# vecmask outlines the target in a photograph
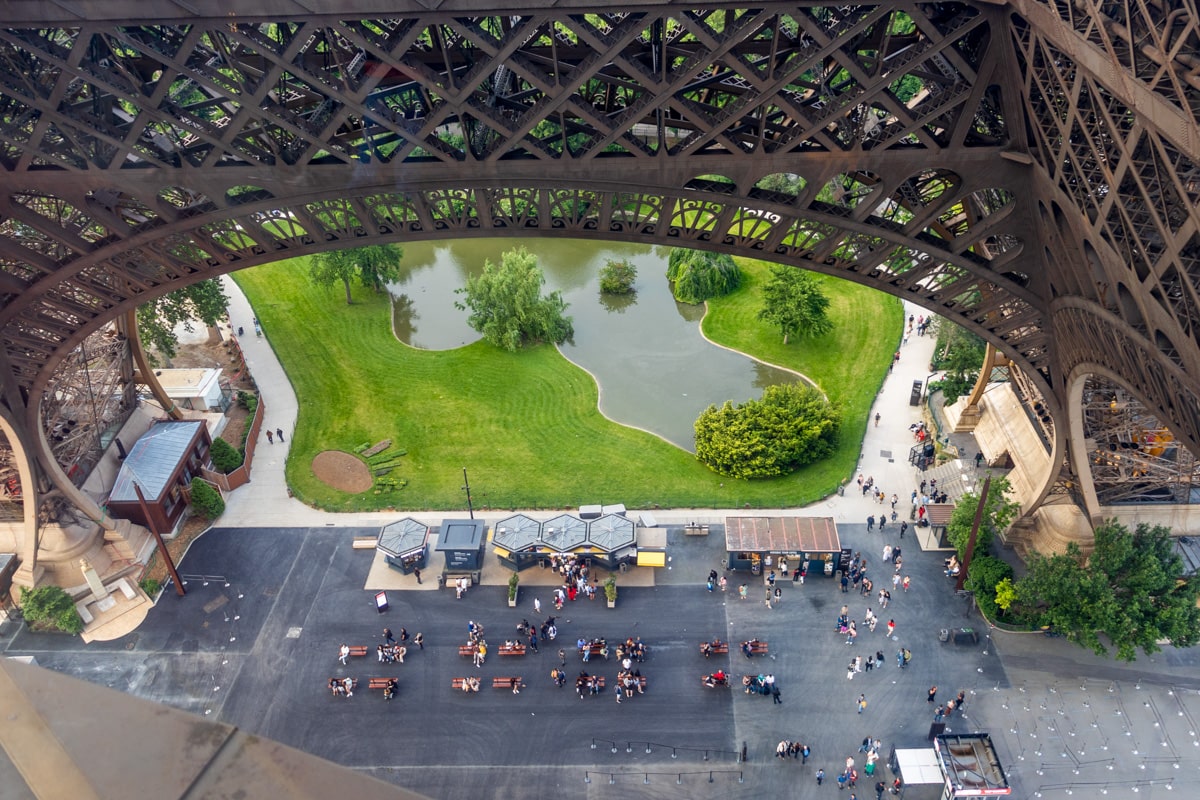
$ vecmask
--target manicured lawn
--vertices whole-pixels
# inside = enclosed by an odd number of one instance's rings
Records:
[[[689,454],[655,437],[605,420],[597,410],[597,388],[590,376],[547,345],[510,355],[481,342],[451,351],[419,351],[403,345],[392,336],[388,298],[356,287],[353,306],[309,284],[304,258],[236,272],[294,386],[301,407],[287,467],[288,481],[298,498],[330,510],[413,509],[457,509],[465,507],[461,468],[467,467],[477,508],[573,508],[584,502],[623,503],[630,507],[763,507],[803,505],[831,492],[855,467],[869,404],[882,379],[902,326],[902,312],[898,300],[842,281],[828,281],[838,327],[828,342],[782,345],[780,337],[757,321],[753,287],[767,269],[762,264],[746,264],[749,281],[737,294],[713,303],[703,329],[710,339],[806,374],[846,409],[845,436],[837,457],[782,479],[750,482],[718,477]],[[409,454],[390,476],[408,479],[406,489],[347,496],[314,479],[311,458],[324,449],[352,451],[358,445],[388,438]]]

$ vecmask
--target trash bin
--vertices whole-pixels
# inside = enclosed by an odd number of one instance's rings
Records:
[[[938,638],[940,642],[944,643],[948,642],[950,637],[950,633],[949,629],[944,628],[940,630]]]

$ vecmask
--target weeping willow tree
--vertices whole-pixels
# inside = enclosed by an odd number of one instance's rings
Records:
[[[678,301],[691,304],[701,303],[710,298],[725,295],[739,287],[741,279],[740,270],[729,255],[682,248],[673,248],[669,256],[667,277],[672,283],[673,294]]]

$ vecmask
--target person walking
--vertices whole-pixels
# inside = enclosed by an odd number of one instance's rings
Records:
[[[278,439],[282,444],[285,440],[282,428],[277,428],[275,432]]]
[[[822,785],[825,775],[824,769],[819,767],[815,774],[816,780],[818,786]]]
[[[727,591],[728,582],[726,577],[722,575],[719,579],[719,587],[721,592],[723,593]]]
[[[558,651],[558,656],[560,660],[560,666],[565,667],[565,663],[566,655],[564,649],[560,648]]]
[[[269,430],[266,430],[265,433],[269,443],[272,444],[274,443],[273,433]]]
[[[902,587],[905,594],[909,588],[911,583],[910,576],[905,575],[902,581]]]
[[[746,600],[748,592],[748,584],[741,584],[738,589],[739,597],[740,600]]]
[[[875,427],[878,427],[879,424],[881,419],[881,415],[878,411],[874,416]]]
[[[906,532],[908,528],[908,524],[907,521],[901,521],[900,528],[899,538],[903,539]]]
[[[886,784],[882,781],[878,781],[875,786],[876,796],[876,800],[882,800],[883,793],[886,789]]]
[[[780,697],[780,691],[778,685],[772,682],[771,687],[771,693],[773,700],[773,704],[782,704],[782,701]]]
[[[869,532],[874,530],[875,523],[875,519],[874,515],[870,515],[867,519],[868,531]]]
[[[802,744],[800,748],[799,753],[802,759],[802,765],[806,765],[807,759],[811,753],[809,746],[806,744]]]
[[[534,609],[535,615],[540,614],[541,610],[541,604],[539,599],[535,597],[534,602]]]
[[[413,570],[413,574],[415,578],[418,585],[421,585],[422,581],[421,580],[421,573],[420,568],[414,566]]]
[[[392,631],[389,627],[385,627],[383,631],[384,640],[386,645],[394,645],[396,640],[395,639]]]
[[[413,639],[413,643],[417,645],[420,650],[424,650],[424,637],[422,632],[418,632]]]
[[[867,706],[867,701],[864,694],[860,694],[857,703],[857,712],[860,716]]]
[[[938,687],[934,685],[928,690],[927,697],[927,702],[931,704],[937,702],[935,700]]]
[[[887,626],[887,638],[892,639],[896,625],[895,624],[894,619],[889,619]]]

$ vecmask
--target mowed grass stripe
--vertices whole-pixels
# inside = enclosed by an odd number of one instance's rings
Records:
[[[765,272],[764,264],[747,263],[748,285],[734,295],[711,303],[704,331],[713,340],[807,374],[847,410],[847,433],[837,457],[779,480],[746,482],[718,477],[689,454],[649,434],[612,423],[599,414],[595,380],[549,345],[509,354],[480,342],[450,351],[421,351],[405,346],[391,335],[389,298],[355,287],[353,306],[345,305],[340,287],[328,292],[309,283],[307,259],[301,258],[235,273],[293,383],[301,408],[286,470],[291,488],[304,501],[332,510],[409,509],[455,509],[465,507],[461,469],[469,469],[473,500],[479,508],[570,508],[586,502],[623,502],[632,507],[795,506],[829,493],[855,466],[865,418],[874,391],[863,391],[863,384],[879,387],[902,322],[898,301],[840,281],[829,281],[830,295],[844,315],[829,342],[783,345],[778,334],[757,322],[753,287]],[[349,496],[325,486],[311,475],[311,459],[323,449],[353,450],[357,445],[387,438],[409,453],[389,476],[408,479],[405,490]],[[861,319],[868,331],[850,331],[847,319]],[[834,357],[843,342],[854,343],[846,359]]]

